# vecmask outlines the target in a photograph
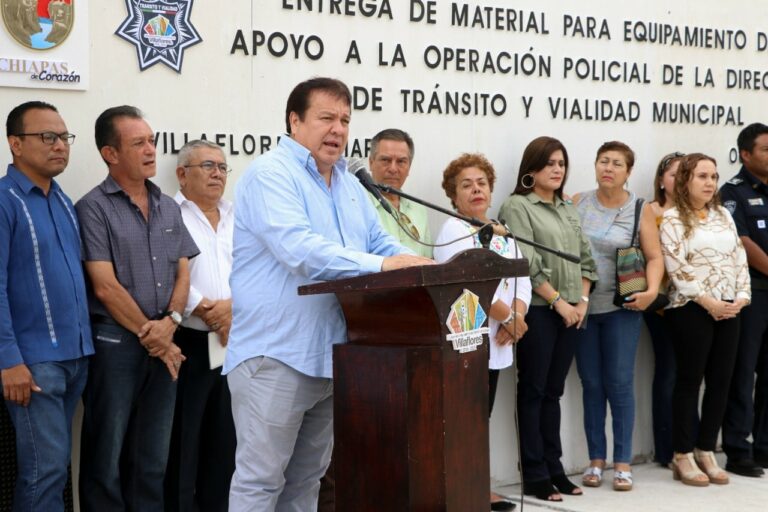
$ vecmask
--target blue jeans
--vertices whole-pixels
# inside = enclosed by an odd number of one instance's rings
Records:
[[[176,393],[176,385],[162,361],[149,355],[134,334],[116,325],[95,323],[93,327],[95,354],[92,358],[87,387],[83,396],[84,412],[81,447],[80,490],[81,511],[85,512],[120,511],[163,512],[163,498],[163,484],[169,449]]]
[[[36,363],[28,366],[35,383],[43,390],[38,393],[33,392],[29,405],[25,407],[6,401],[6,405],[15,428],[18,471],[13,504],[13,511],[64,511],[63,495],[70,459],[72,418],[86,382],[88,371],[88,358],[80,358],[68,361]]]
[[[610,403],[613,422],[614,445],[613,462],[630,463],[632,456],[632,437],[635,405],[633,385],[635,361],[642,315],[635,311],[619,310],[613,312],[589,315],[587,328],[578,332],[576,355],[577,367],[583,388],[584,425],[590,460],[607,458],[605,427],[607,409],[606,404]]]

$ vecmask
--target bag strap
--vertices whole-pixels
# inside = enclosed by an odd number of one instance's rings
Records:
[[[631,247],[637,247],[640,245],[637,243],[638,235],[638,229],[640,217],[642,209],[644,202],[644,198],[637,198],[635,205],[635,211],[634,220],[633,233],[631,243]]]

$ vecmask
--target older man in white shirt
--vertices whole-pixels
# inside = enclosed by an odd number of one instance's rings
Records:
[[[229,487],[235,464],[234,459],[236,439],[232,416],[230,396],[225,377],[220,374],[232,316],[229,276],[231,272],[234,214],[232,203],[222,199],[230,169],[221,147],[208,141],[194,140],[185,144],[179,152],[176,173],[181,188],[174,198],[180,206],[185,225],[201,252],[190,266],[190,292],[177,339],[178,344],[187,359],[180,372],[169,463],[166,478],[166,510],[181,511],[194,510],[227,511]]]

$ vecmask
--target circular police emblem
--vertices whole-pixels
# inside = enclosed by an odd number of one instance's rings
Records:
[[[62,43],[70,33],[74,20],[74,0],[0,0],[2,7],[2,16],[6,29],[15,40],[27,48],[35,50],[46,50],[51,49]]]
[[[723,206],[733,215],[735,212],[737,204],[735,200],[729,200],[724,202]]]

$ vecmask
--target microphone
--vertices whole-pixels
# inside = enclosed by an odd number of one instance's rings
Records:
[[[364,159],[352,158],[348,162],[348,171],[355,175],[361,183],[365,189],[375,197],[389,214],[396,218],[397,217],[390,203],[385,199],[368,171],[367,171]]]

